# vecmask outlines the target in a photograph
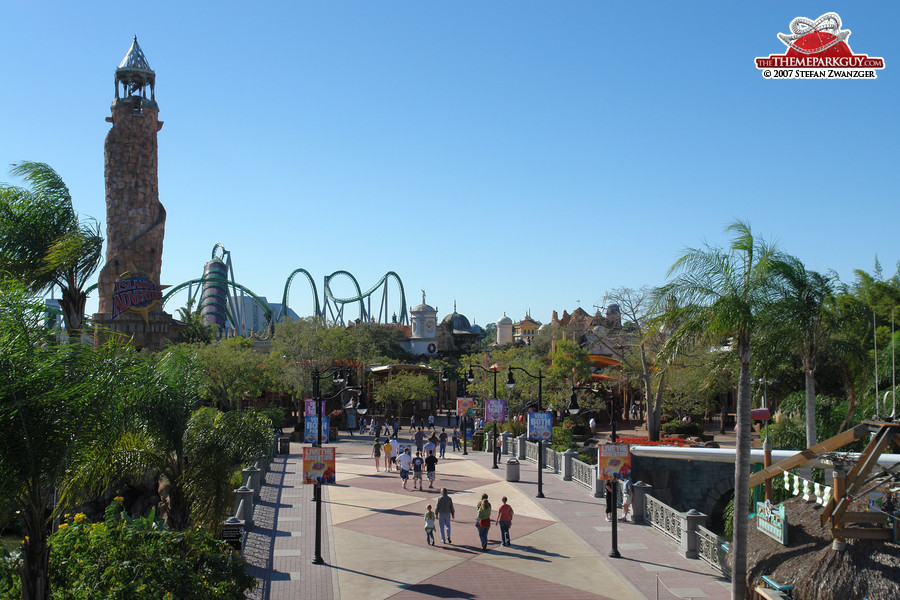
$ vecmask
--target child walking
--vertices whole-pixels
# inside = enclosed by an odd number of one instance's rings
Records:
[[[426,543],[434,546],[435,514],[432,509],[432,505],[428,504],[426,508],[426,512],[424,516],[426,537]]]

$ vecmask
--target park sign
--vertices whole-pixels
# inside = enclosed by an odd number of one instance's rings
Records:
[[[318,421],[316,416],[305,416],[304,421],[304,443],[315,443],[318,430]],[[326,442],[329,438],[329,417],[323,417],[322,426],[322,442]]]
[[[162,301],[162,290],[166,287],[152,281],[147,275],[137,272],[129,272],[123,274],[113,282],[113,292],[111,296],[112,306],[111,318],[115,319],[124,312],[132,311],[141,314],[146,322],[148,312]]]
[[[315,400],[309,398],[305,399],[304,414],[306,416],[316,416],[316,409]],[[326,404],[325,400],[320,400],[320,410],[319,415],[324,415],[326,412]]]
[[[505,421],[505,400],[492,399],[486,400],[485,420],[488,422],[501,422]]]
[[[302,484],[334,484],[336,480],[336,472],[335,447],[305,447],[303,450],[303,473]]]
[[[630,444],[614,444],[608,443],[599,445],[598,468],[600,477],[604,479],[611,476],[617,476],[623,479],[631,467]]]
[[[552,436],[552,414],[549,412],[530,412],[528,415],[528,439],[532,441],[543,441],[547,442],[551,440]]]
[[[787,545],[788,535],[788,525],[784,505],[780,503],[777,507],[773,506],[771,502],[767,500],[766,502],[757,502],[757,529],[774,539],[783,545]]]

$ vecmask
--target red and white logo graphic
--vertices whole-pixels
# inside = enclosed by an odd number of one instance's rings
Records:
[[[814,21],[804,17],[797,17],[790,24],[790,34],[778,33],[777,37],[788,47],[786,53],[782,55],[775,54],[755,59],[757,69],[761,71],[764,78],[773,79],[821,78],[826,79],[877,79],[877,71],[884,68],[884,59],[880,57],[870,57],[864,54],[854,54],[846,42],[852,31],[842,28],[841,18],[835,13],[830,12],[824,14]]]

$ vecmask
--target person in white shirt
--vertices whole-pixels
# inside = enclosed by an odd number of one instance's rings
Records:
[[[400,467],[400,474],[402,482],[402,487],[406,490],[412,459],[408,447],[403,453],[398,456],[397,461]]]

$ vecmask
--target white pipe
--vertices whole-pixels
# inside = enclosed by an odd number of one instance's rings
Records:
[[[644,457],[731,463],[735,462],[736,448],[699,448],[664,446],[645,446],[635,445],[630,448],[633,455]],[[900,462],[900,454],[882,454],[877,461],[880,467],[892,467]],[[772,450],[772,463],[774,464],[801,453],[797,451],[781,450]],[[750,463],[764,463],[764,451],[760,449],[751,449]],[[802,466],[812,468],[827,468],[832,465],[820,459],[814,459]],[[850,461],[857,461],[861,453],[841,453]]]

